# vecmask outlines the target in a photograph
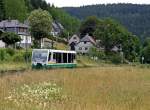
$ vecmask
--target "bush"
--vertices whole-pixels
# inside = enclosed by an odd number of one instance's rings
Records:
[[[15,50],[8,48],[6,49],[5,49],[7,54],[10,54],[8,55],[13,56],[15,54]]]
[[[0,61],[10,61],[11,59],[11,55],[6,52],[6,49],[0,49]]]
[[[14,55],[12,59],[12,61],[17,62],[24,62],[25,61],[24,57],[22,53],[18,53]]]
[[[119,64],[122,63],[122,56],[118,53],[116,54],[114,54],[110,56],[110,58],[111,62],[115,64]]]
[[[28,62],[29,61],[31,61],[32,53],[33,52],[24,52],[23,54],[24,60]]]
[[[105,55],[104,51],[100,51],[96,48],[91,48],[89,52],[89,55],[93,57],[99,57],[97,58],[102,59],[106,56]]]
[[[24,52],[19,52],[13,56],[13,61],[16,62],[22,62],[29,61],[27,62],[31,61],[32,53],[33,52],[26,52],[22,51]]]
[[[5,58],[6,52],[4,49],[0,49],[0,61],[4,61],[6,57]]]
[[[30,62],[31,61],[32,53],[30,50],[27,52],[23,51],[25,50],[21,51],[17,51],[16,49],[16,51],[12,49],[0,49],[0,61],[7,61],[12,62],[10,61],[17,62],[23,62],[27,61]]]
[[[150,64],[150,44],[144,48],[142,54],[142,55],[144,58],[144,63],[146,63]]]

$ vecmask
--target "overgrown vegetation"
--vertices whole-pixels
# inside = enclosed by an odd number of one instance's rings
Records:
[[[31,50],[28,50],[27,52],[23,50],[16,50],[8,48],[9,49],[0,49],[0,75],[6,72],[13,71],[15,72],[23,70],[30,68],[31,68]]]
[[[22,73],[24,74],[18,73],[17,75],[5,76],[0,79],[0,109],[5,110],[10,108],[14,110],[20,110],[18,109],[25,110],[51,110],[49,109],[56,110],[94,110],[98,109],[99,110],[139,110],[137,109],[144,110],[150,110],[150,101],[149,103],[150,97],[149,87],[150,81],[150,70],[145,68],[141,69],[141,68],[125,66],[121,67],[113,67],[112,68],[110,64],[108,67],[88,68],[80,68],[72,70],[66,69],[61,70],[59,69],[55,70],[39,71],[27,71]],[[41,100],[35,100],[35,98],[39,99]],[[51,100],[56,99],[58,100]],[[45,96],[48,95],[48,97]],[[38,97],[33,97],[36,96]]]
[[[25,62],[25,58],[28,57],[28,61],[31,61],[31,52],[29,49],[28,52],[27,52],[23,50],[16,50],[8,48],[9,49],[0,49],[0,61],[3,62],[17,62],[15,63],[20,62]]]
[[[51,102],[54,102],[66,100],[67,98],[68,97],[64,95],[63,92],[62,88],[60,87],[56,84],[55,83],[53,84],[50,82],[43,82],[43,83],[28,85],[24,84],[23,86],[16,88],[15,88],[10,92],[9,96],[5,98],[9,102],[19,105],[26,104],[26,105],[30,105],[30,103],[35,103],[35,104],[39,103],[39,108],[43,106],[43,104],[45,108],[49,106],[47,105]]]

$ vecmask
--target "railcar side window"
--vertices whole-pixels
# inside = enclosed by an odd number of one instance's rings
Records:
[[[56,59],[56,53],[53,53],[53,59]]]
[[[68,63],[67,60],[67,53],[63,53],[63,63]]]
[[[68,63],[73,63],[75,58],[75,54],[69,53],[68,56]]]
[[[74,53],[73,55],[73,60],[77,59],[76,58],[76,55]]]
[[[56,63],[62,63],[62,59],[61,61],[62,57],[61,59],[61,53],[56,53]]]
[[[71,55],[72,54],[68,53],[68,63],[71,63]]]
[[[74,59],[74,55],[73,57],[74,54],[71,54],[71,63],[73,63]]]
[[[51,53],[49,53],[48,61],[52,60],[51,59]]]

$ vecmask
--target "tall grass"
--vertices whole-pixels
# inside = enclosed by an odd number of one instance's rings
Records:
[[[23,70],[31,68],[31,64],[30,63],[20,62],[15,62],[10,61],[6,62],[0,62],[0,74],[4,72],[12,71],[16,71]]]
[[[8,109],[15,110],[149,110],[150,108],[150,69],[133,67],[101,67],[97,68],[91,68],[69,69],[46,70],[36,71],[30,71],[32,70],[27,71],[22,74],[11,75],[0,78],[0,108],[3,110],[10,110]],[[56,85],[62,89],[62,94],[66,96],[67,98],[63,100],[43,102],[40,101],[27,103],[23,103],[22,104],[23,100],[15,101],[11,101],[7,99],[12,91],[25,85],[31,86],[36,85],[43,83],[44,82],[49,82]]]

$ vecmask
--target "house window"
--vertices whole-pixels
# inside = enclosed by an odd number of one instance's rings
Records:
[[[84,44],[88,43],[86,42],[85,40]]]
[[[19,32],[27,32],[27,29],[25,28],[19,28]]]
[[[76,40],[78,38],[75,37],[72,39]]]
[[[19,32],[23,32],[25,30],[23,28],[19,28]]]
[[[79,47],[79,50],[82,50],[82,47]]]
[[[85,46],[85,50],[88,50],[87,46],[86,48]]]

